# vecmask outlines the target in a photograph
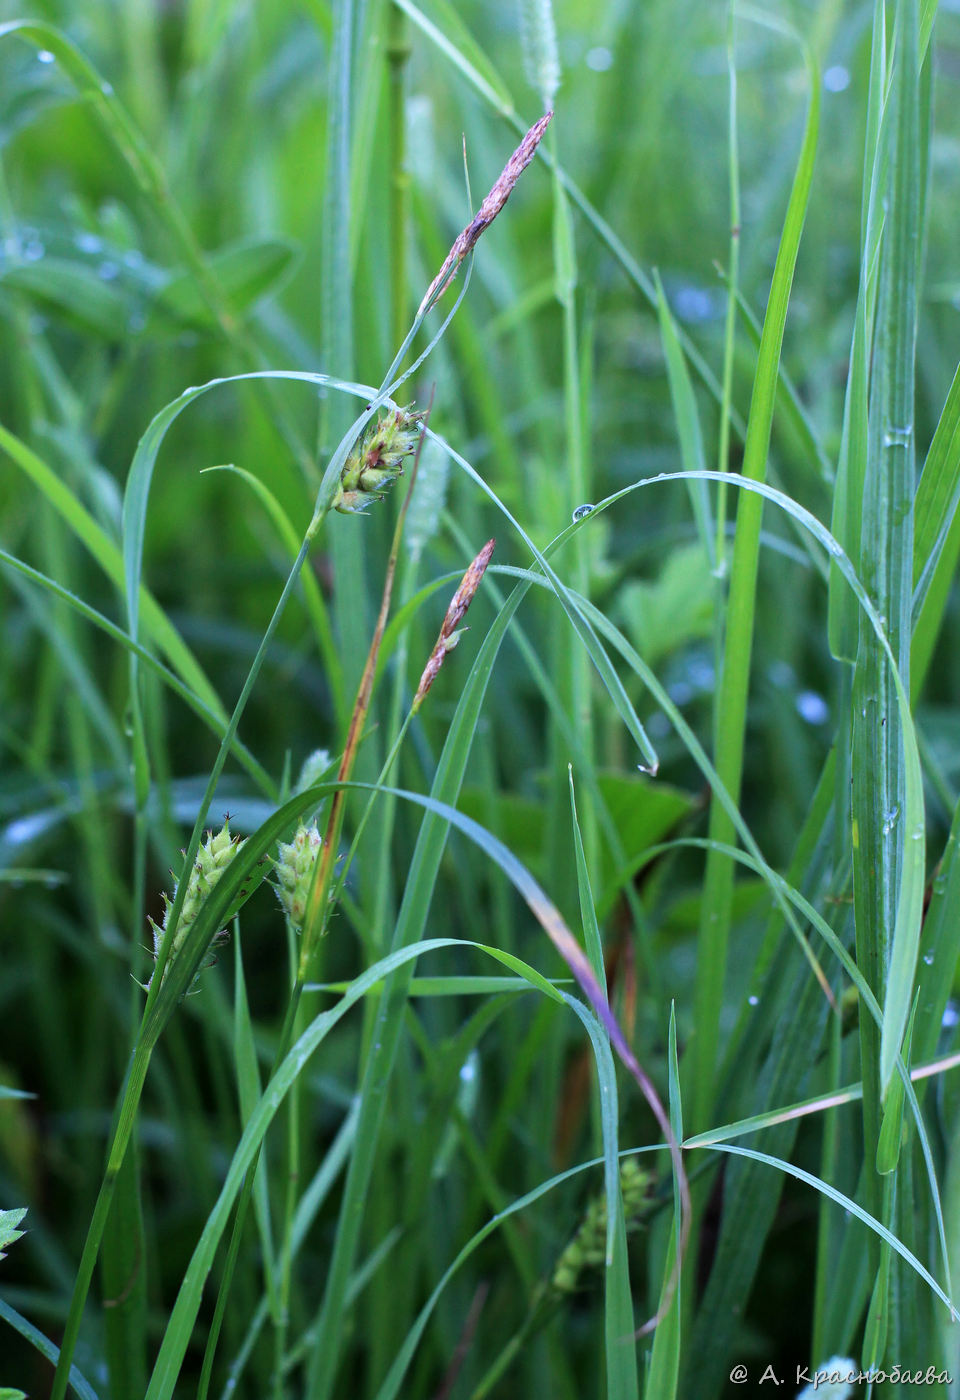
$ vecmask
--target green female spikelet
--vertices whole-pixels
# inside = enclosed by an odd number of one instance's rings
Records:
[[[365,507],[373,501],[383,499],[383,494],[402,473],[404,458],[415,452],[425,412],[412,412],[409,408],[395,408],[369,423],[354,445],[344,465],[332,504],[341,513],[365,513]]]
[[[599,1269],[604,1264],[606,1251],[607,1211],[606,1195],[602,1192],[589,1202],[585,1216],[576,1234],[564,1250],[553,1273],[550,1287],[556,1293],[572,1293],[577,1287],[581,1274],[586,1271]],[[620,1164],[620,1180],[625,1218],[629,1226],[634,1225],[645,1208],[650,1186],[650,1176],[631,1158],[626,1158]]]
[[[245,842],[241,838],[231,836],[228,817],[219,833],[207,832],[189,875],[181,911],[163,973],[165,979],[204,903]],[[156,962],[166,932],[177,889],[175,884],[173,897],[163,894],[164,912],[162,926],[158,926],[152,918],[148,919],[153,932],[153,954]],[[226,930],[220,930],[213,938],[199,970],[212,965],[216,960],[212,950],[228,936]],[[245,890],[240,892],[241,899],[247,894]]]
[[[322,847],[322,838],[315,820],[308,828],[301,820],[292,842],[279,844],[279,858],[275,863],[277,882],[274,887],[280,902],[292,926],[298,930],[302,927],[317,861]]]

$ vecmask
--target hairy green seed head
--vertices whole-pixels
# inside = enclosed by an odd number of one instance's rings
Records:
[[[302,927],[316,864],[322,847],[322,840],[316,821],[306,827],[301,821],[291,843],[279,843],[279,857],[275,863],[276,883],[275,887],[280,903],[294,928],[298,929]]]
[[[607,1222],[606,1194],[601,1193],[591,1199],[577,1233],[563,1251],[551,1279],[551,1288],[560,1293],[570,1293],[576,1290],[583,1272],[599,1270],[605,1262]],[[625,1158],[620,1164],[620,1182],[625,1219],[629,1227],[636,1224],[645,1207],[651,1182],[649,1174],[632,1158]]]
[[[228,818],[218,833],[208,832],[198,851],[187,881],[187,886],[169,954],[164,967],[163,980],[168,973],[203,905],[244,843],[241,838],[231,836]],[[153,955],[156,962],[166,931],[178,888],[175,883],[172,897],[163,892],[164,912],[162,924],[158,926],[152,918],[148,919],[153,933]],[[216,960],[211,950],[228,936],[225,929],[215,934],[199,970],[209,966]]]
[[[342,513],[361,514],[373,500],[382,499],[382,495],[402,473],[403,461],[416,450],[425,413],[412,411],[409,407],[393,409],[369,423],[354,445],[344,465],[333,501],[333,507]]]

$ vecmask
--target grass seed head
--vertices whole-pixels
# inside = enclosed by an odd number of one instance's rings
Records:
[[[358,439],[345,462],[333,501],[333,507],[342,513],[362,514],[372,501],[382,499],[384,493],[402,473],[404,459],[415,451],[425,413],[413,411],[409,407],[392,409],[368,424]]]
[[[207,831],[205,839],[197,851],[197,856],[189,875],[179,918],[163,974],[165,979],[204,903],[232,862],[244,841],[230,834],[228,818],[219,832]],[[162,925],[149,918],[153,936],[153,955],[156,962],[167,929],[177,890],[175,883],[172,897],[163,892],[164,910]],[[201,970],[216,961],[211,950],[228,936],[225,930],[221,930],[211,939],[210,949],[201,964]]]
[[[307,826],[301,821],[291,843],[279,843],[279,857],[275,864],[276,881],[275,888],[281,905],[294,928],[299,930],[302,926],[305,915],[315,867],[322,847],[322,839],[316,821]]]
[[[605,1193],[599,1193],[590,1200],[583,1220],[575,1235],[561,1255],[551,1280],[551,1288],[557,1293],[572,1293],[577,1287],[582,1273],[601,1268],[605,1262],[607,1223],[607,1205]],[[635,1225],[646,1206],[651,1183],[649,1174],[632,1158],[625,1158],[620,1164],[620,1185],[623,1201],[624,1215],[628,1226]]]
[[[449,606],[436,643],[420,679],[413,704],[413,712],[418,710],[441,668],[447,655],[457,644],[464,629],[458,627],[471,603],[491,558],[496,540],[490,539],[469,566]]]

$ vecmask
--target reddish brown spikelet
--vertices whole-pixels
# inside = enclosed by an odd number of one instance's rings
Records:
[[[492,539],[487,542],[467,569],[459,586],[449,606],[436,643],[421,677],[413,703],[414,713],[418,709],[433,683],[442,666],[447,653],[455,647],[461,634],[457,629],[468,609],[488,565],[496,542]]]
[[[548,111],[530,128],[510,158],[473,219],[456,238],[445,260],[420,304],[418,315],[422,314],[434,297],[442,292],[464,259],[472,250],[481,235],[501,211],[522,172],[532,159],[554,112]]]

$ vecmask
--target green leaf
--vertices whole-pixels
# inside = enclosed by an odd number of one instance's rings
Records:
[[[56,1363],[60,1354],[56,1345],[52,1342],[31,1323],[5,1301],[0,1298],[0,1318],[13,1328],[49,1362]],[[71,1365],[66,1382],[73,1390],[80,1400],[98,1400],[97,1394],[76,1366]]]
[[[914,511],[913,612],[913,635],[911,645],[911,685],[916,692],[922,687],[945,612],[948,596],[960,556],[960,420],[960,370],[958,366],[937,425],[917,488]]]
[[[706,467],[701,427],[693,387],[676,326],[657,273],[656,282],[660,330],[667,367],[674,417],[680,442],[682,463],[686,471],[697,471]],[[700,551],[678,551],[684,553],[702,552],[700,575],[708,617],[712,612],[714,582],[711,575],[716,566],[716,545],[710,500],[706,481],[691,481],[689,488],[692,508],[700,542]],[[640,649],[652,663],[654,659],[641,644]],[[669,606],[670,597],[663,597],[664,606]]]
[[[819,129],[820,79],[816,59],[804,43],[787,27],[753,10],[750,17],[790,34],[800,43],[807,69],[809,98],[803,140],[785,216],[764,319],[753,385],[741,477],[757,482],[764,480],[779,382],[779,364],[789,299],[810,191]],[[719,779],[735,804],[740,795],[755,613],[762,509],[762,501],[748,492],[738,500],[722,663],[715,708],[715,761]],[[703,912],[698,942],[694,1014],[696,1028],[689,1071],[693,1088],[691,1115],[694,1127],[705,1128],[710,1115],[718,1054],[719,1030],[727,963],[733,871],[729,861],[712,851],[706,859]],[[714,792],[710,800],[709,837],[727,843],[734,834],[730,816]]]
[[[122,555],[117,546],[84,508],[66,485],[40,457],[0,424],[0,448],[30,478],[115,585],[121,586],[123,577]],[[225,713],[216,692],[189,650],[152,596],[144,589],[137,589],[137,611],[142,610],[146,634],[154,638],[183,680],[215,715],[225,719]]]
[[[21,1223],[27,1212],[27,1207],[16,1209],[0,1210],[0,1260],[5,1257],[5,1250],[18,1239],[22,1237],[25,1232],[15,1228]],[[7,1096],[13,1098],[14,1092],[10,1091]]]
[[[884,1243],[901,1257],[917,1275],[925,1281],[935,1295],[945,1304],[955,1321],[960,1321],[960,1315],[947,1295],[923,1264],[891,1231],[856,1202],[831,1185],[789,1162],[747,1148],[717,1144],[714,1150],[751,1159],[784,1173],[820,1192],[864,1224]]]
[[[127,299],[118,287],[103,280],[92,267],[86,264],[48,255],[39,263],[27,263],[10,266],[0,277],[0,284],[22,292],[38,303],[50,309],[83,332],[114,342],[122,341],[129,336],[130,307]]]
[[[602,1139],[604,1150],[604,1183],[607,1211],[604,1328],[608,1400],[639,1400],[639,1383],[636,1358],[635,1327],[629,1272],[626,1231],[619,1167],[618,1136],[618,1101],[615,1071],[609,1040],[600,1021],[578,1001],[564,994],[564,1000],[579,1017],[590,1036],[598,1078]]]
[[[238,1093],[242,1123],[246,1124],[254,1110],[262,1092],[253,1027],[247,997],[240,937],[234,937],[234,987],[233,1056],[236,1069]],[[263,1263],[268,1306],[275,1317],[277,1311],[276,1280],[269,1200],[269,1166],[266,1154],[259,1154],[254,1185],[254,1206]]]
[[[702,545],[695,544],[672,550],[665,560],[658,579],[650,582],[635,580],[624,585],[618,596],[618,606],[626,628],[638,650],[652,666],[692,642],[710,636],[713,625],[715,584],[708,557]]]
[[[682,1317],[681,1308],[681,1262],[677,1246],[681,1222],[682,1201],[680,1184],[674,1163],[674,1202],[673,1219],[667,1241],[663,1277],[657,1311],[660,1318],[656,1329],[643,1400],[675,1400],[679,1378]],[[671,1002],[667,1059],[671,1127],[676,1141],[683,1142],[682,1112],[677,1047],[675,1006]]]
[[[235,316],[240,316],[261,298],[274,291],[289,272],[297,251],[296,245],[289,241],[275,238],[245,238],[218,250],[207,257],[207,266],[216,279],[227,306]],[[187,270],[171,278],[156,294],[156,310],[190,326],[214,327],[215,319],[199,287],[194,270]]]

